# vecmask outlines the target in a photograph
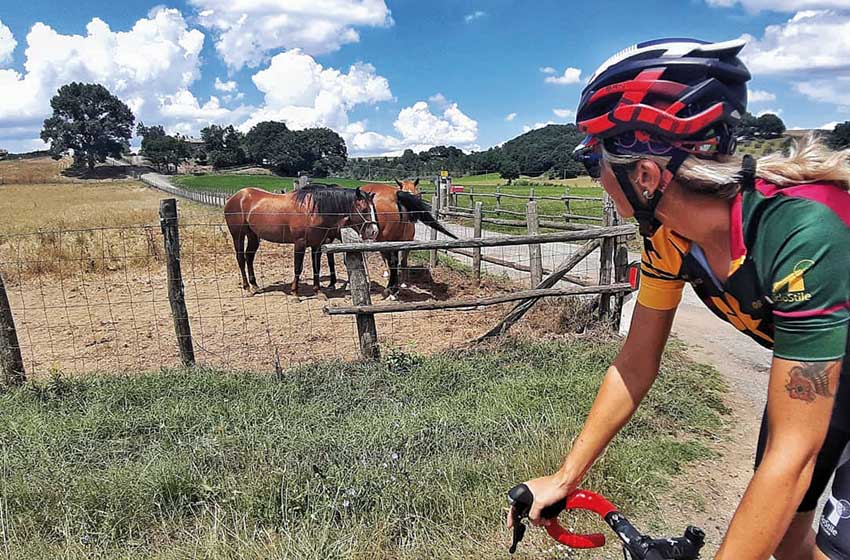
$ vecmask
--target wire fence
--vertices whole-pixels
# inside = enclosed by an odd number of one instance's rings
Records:
[[[53,372],[81,374],[98,371],[128,372],[178,366],[182,362],[180,330],[175,330],[174,294],[169,291],[169,248],[163,223],[0,235],[0,268],[17,332],[17,343],[28,375],[49,375]],[[349,272],[340,257],[324,256],[320,293],[312,293],[313,275],[308,251],[299,291],[293,291],[294,253],[292,245],[261,242],[254,265],[258,290],[244,290],[230,231],[224,220],[179,223],[179,259],[186,316],[197,365],[236,369],[273,369],[316,360],[357,358],[362,343],[354,317],[327,313],[327,308],[352,304]],[[581,244],[563,242],[529,246],[521,244],[447,251],[416,250],[401,254],[398,298],[403,302],[467,302],[473,308],[479,300],[535,287],[531,270],[537,261],[546,275],[581,249]],[[382,313],[374,316],[381,343],[429,353],[459,346],[483,333],[511,308],[511,302],[470,312],[459,309]],[[379,252],[365,252],[368,290],[376,302],[390,294],[387,266]],[[600,283],[600,257],[588,257],[565,278],[575,286]],[[415,239],[448,239],[417,223]],[[475,238],[475,232],[461,224],[446,224],[459,238]],[[335,258],[338,283],[332,290],[326,259]],[[541,332],[559,327],[549,317],[537,326]],[[500,239],[505,233],[483,231],[479,239]],[[221,198],[210,195],[196,201],[217,206]],[[199,193],[184,193],[175,188],[162,188],[170,193],[199,198]]]

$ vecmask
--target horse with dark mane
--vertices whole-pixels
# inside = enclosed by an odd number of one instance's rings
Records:
[[[433,217],[430,205],[423,201],[417,187],[420,180],[413,181],[407,180],[403,182],[396,180],[397,187],[386,184],[368,184],[361,187],[362,190],[373,194],[376,209],[379,231],[377,241],[409,241],[415,238],[415,223],[419,221],[453,239],[458,238]],[[402,251],[401,267],[399,261],[399,251],[383,251],[382,255],[387,265],[389,278],[387,288],[385,293],[389,299],[398,299],[401,271],[407,272],[409,251]]]
[[[294,247],[294,279],[292,283],[292,293],[296,295],[306,249],[310,247],[312,251],[313,281],[314,293],[320,289],[321,253],[319,247],[340,237],[340,228],[353,227],[365,240],[374,240],[378,234],[377,216],[374,202],[375,195],[358,189],[347,189],[336,186],[310,184],[291,193],[276,194],[255,188],[244,188],[228,199],[224,208],[226,222],[233,240],[244,289],[253,288],[258,289],[253,264],[261,239],[275,243],[292,243]],[[329,254],[330,288],[334,288],[336,280],[333,258]]]

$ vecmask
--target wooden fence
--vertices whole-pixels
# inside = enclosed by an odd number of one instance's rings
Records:
[[[619,320],[624,295],[632,289],[628,281],[628,259],[625,242],[636,231],[633,225],[612,224],[604,227],[575,231],[468,239],[388,242],[358,242],[324,245],[321,250],[327,254],[344,253],[350,281],[351,305],[325,307],[324,312],[330,315],[355,315],[360,349],[363,357],[369,359],[379,356],[378,337],[374,316],[383,313],[444,310],[448,309],[473,310],[488,306],[512,302],[519,302],[501,321],[480,338],[484,339],[504,333],[517,321],[542,297],[596,294],[600,296],[600,316],[606,320]],[[468,251],[477,267],[484,258],[480,253],[481,249],[491,247],[528,246],[531,255],[538,255],[541,244],[581,242],[585,242],[544,278],[539,258],[529,268],[534,283],[531,289],[491,297],[463,300],[404,302],[373,304],[370,297],[368,276],[364,264],[363,253],[392,250],[431,251]],[[567,273],[597,249],[600,253],[599,283],[583,282],[577,287],[554,287],[561,280],[576,283]],[[474,278],[480,278],[480,268],[473,271]]]

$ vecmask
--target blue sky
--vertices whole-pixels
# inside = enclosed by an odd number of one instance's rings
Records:
[[[487,148],[547,122],[570,122],[584,80],[608,56],[630,44],[656,37],[678,36],[720,40],[746,36],[751,40],[743,55],[755,75],[751,85],[751,112],[777,111],[789,127],[812,128],[850,119],[845,92],[850,84],[850,0],[699,0],[627,2],[405,0],[186,0],[177,2],[78,0],[72,4],[51,0],[3,1],[0,23],[0,147],[15,150],[39,148],[40,123],[49,114],[49,98],[60,84],[73,80],[101,82],[126,101],[145,124],[164,124],[169,130],[194,135],[211,121],[246,128],[264,119],[284,120],[293,128],[329,125],[345,137],[352,155],[371,155],[452,143],[468,150]]]

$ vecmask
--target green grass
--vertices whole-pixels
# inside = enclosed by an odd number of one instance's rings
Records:
[[[281,189],[292,190],[294,178],[265,175],[216,175],[180,176],[172,178],[173,183],[178,186],[189,190],[218,192],[232,194],[245,187],[256,187],[271,191],[280,191]],[[314,182],[326,184],[332,183],[351,188],[368,183],[362,181],[340,178],[314,178]]]
[[[782,150],[787,139],[783,137],[772,139],[763,139],[741,142],[738,146],[736,152],[739,155],[749,154],[757,158],[768,154]]]
[[[384,559],[506,557],[507,534],[503,527],[504,492],[514,483],[555,469],[587,412],[603,372],[615,354],[617,343],[596,338],[561,342],[513,343],[478,351],[424,358],[385,349],[384,361],[370,364],[331,362],[286,371],[281,376],[201,370],[146,373],[41,382],[0,394],[0,547],[6,557],[26,559],[141,558],[174,559],[207,558]],[[650,520],[657,509],[656,495],[687,462],[709,455],[704,443],[722,427],[721,381],[716,373],[676,355],[667,357],[657,385],[641,410],[590,474],[586,486],[606,493],[639,519]],[[526,549],[551,543],[534,530]]]

